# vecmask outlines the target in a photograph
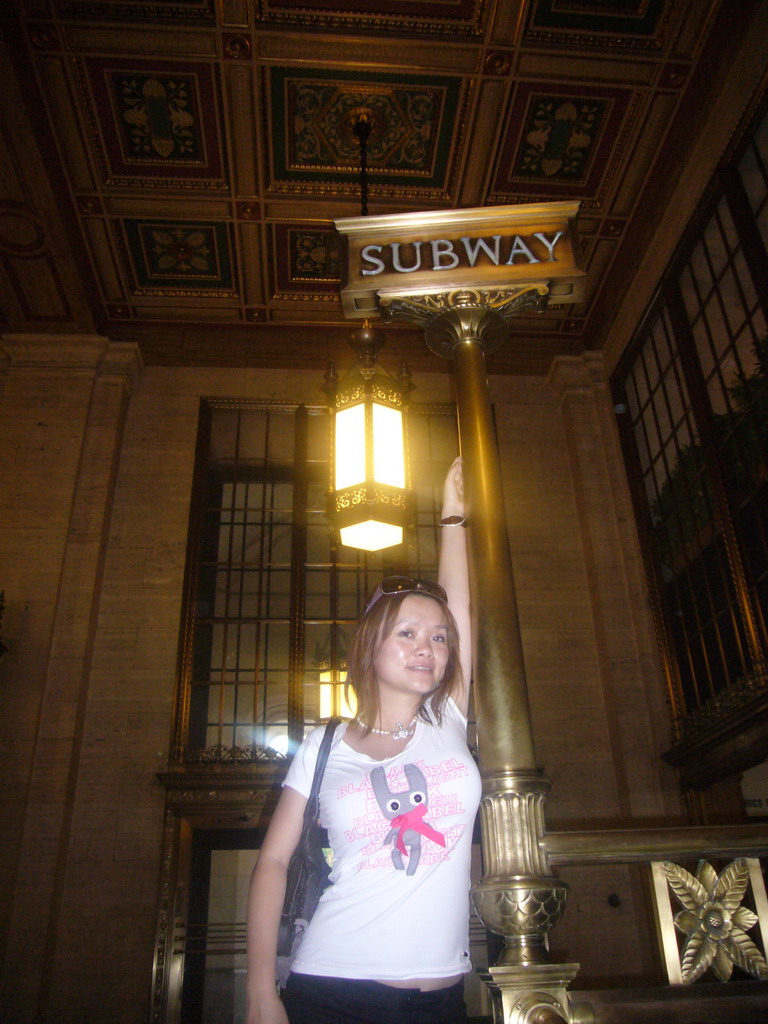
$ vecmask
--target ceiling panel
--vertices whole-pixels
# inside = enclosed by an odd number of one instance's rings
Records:
[[[96,328],[117,339],[140,341],[146,360],[300,365],[326,358],[350,334],[339,304],[340,252],[333,219],[360,214],[359,148],[351,127],[356,113],[365,108],[374,126],[368,145],[369,210],[372,214],[568,199],[579,200],[588,285],[583,303],[516,319],[511,353],[494,357],[494,365],[509,372],[546,370],[553,355],[601,345],[622,287],[627,288],[645,210],[671,182],[653,178],[696,142],[692,110],[749,26],[754,1],[731,5],[715,0],[371,0],[362,3],[312,0],[13,0],[3,26],[23,111],[7,90],[10,154],[0,214],[24,208],[31,248],[20,255],[16,241],[0,229],[5,327],[10,330]],[[385,328],[396,353],[413,351],[419,331],[395,325]]]
[[[422,203],[441,202],[451,205],[456,173],[456,155],[462,144],[459,128],[468,85],[456,76],[345,72],[316,69],[271,67],[264,90],[267,101],[267,129],[271,139],[269,175],[265,190],[272,193],[327,194],[360,196],[359,145],[352,126],[362,110],[368,112],[372,130],[367,144],[369,186],[386,198],[417,197]]]

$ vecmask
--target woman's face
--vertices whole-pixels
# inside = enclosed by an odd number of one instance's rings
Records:
[[[431,598],[410,593],[402,602],[391,630],[383,639],[374,660],[374,670],[381,697],[386,693],[412,695],[417,701],[435,689],[442,679],[449,656],[448,643],[448,628],[442,604]]]

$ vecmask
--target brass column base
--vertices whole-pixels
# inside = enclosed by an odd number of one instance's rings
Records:
[[[550,960],[545,940],[548,933],[561,917],[566,903],[567,885],[554,877],[516,877],[485,879],[471,890],[472,901],[479,918],[492,931],[503,936],[506,944],[497,966],[516,966],[546,964]]]
[[[481,881],[471,888],[471,896],[476,911],[486,928],[504,937],[505,949],[496,965],[478,973],[490,988],[496,1024],[553,1024],[571,1020],[566,988],[578,971],[578,964],[550,964],[547,934],[559,922],[565,907],[568,886],[551,874],[544,846],[544,801],[551,785],[538,769],[521,769],[485,773],[483,780],[484,793],[480,804],[485,872]]]
[[[563,1024],[593,1024],[594,1016],[588,1004],[581,1004],[577,1007],[570,1008],[567,988],[578,972],[579,964],[552,964],[530,965],[523,966],[495,966],[478,973],[490,990],[495,1024]]]

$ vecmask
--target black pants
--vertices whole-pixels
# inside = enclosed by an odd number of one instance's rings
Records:
[[[463,981],[444,989],[423,992],[417,989],[402,989],[371,981],[322,977],[291,973],[283,995],[283,999],[290,1024],[466,1024],[466,1010],[463,998]]]

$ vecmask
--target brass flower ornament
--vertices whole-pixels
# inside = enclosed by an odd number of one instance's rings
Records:
[[[768,962],[747,933],[758,921],[757,915],[741,904],[749,882],[749,869],[746,859],[740,858],[731,863],[718,875],[708,861],[700,860],[695,876],[680,866],[667,861],[663,866],[668,882],[684,909],[675,916],[675,926],[687,936],[680,956],[683,983],[693,983],[711,966],[722,982],[730,979],[734,965],[760,980],[768,980]]]

